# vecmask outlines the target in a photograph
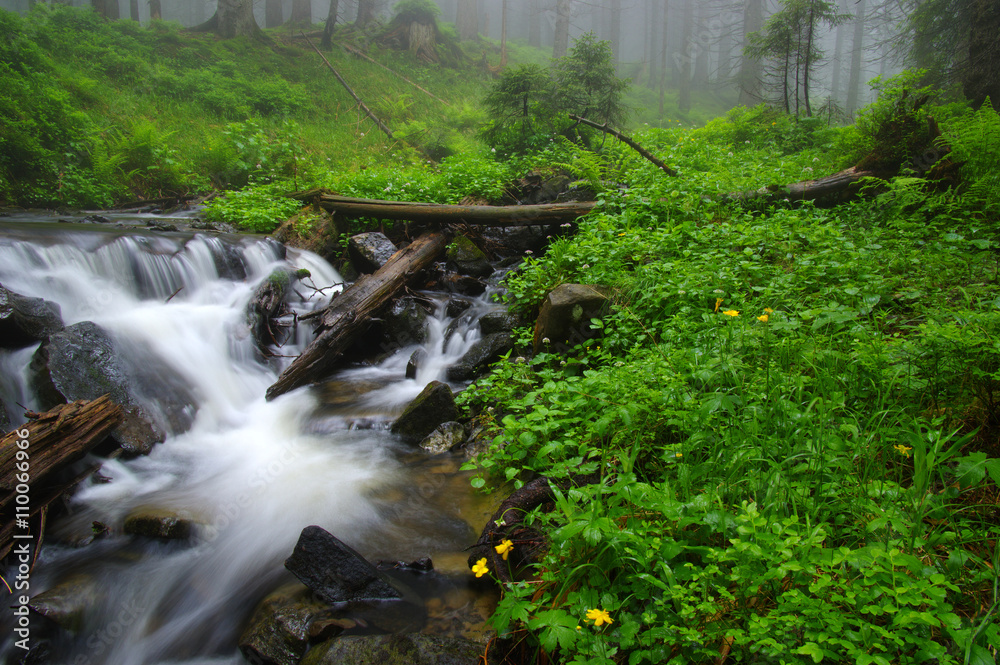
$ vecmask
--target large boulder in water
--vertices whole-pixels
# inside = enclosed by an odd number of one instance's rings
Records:
[[[457,420],[458,412],[451,388],[445,383],[438,381],[431,381],[422,391],[406,408],[397,420],[392,424],[391,431],[409,442],[418,443],[442,423]]]
[[[418,344],[425,340],[427,331],[427,311],[415,298],[409,297],[396,299],[382,316],[383,322],[383,348],[390,349]]]
[[[167,433],[180,433],[190,426],[195,411],[194,400],[181,376],[157,358],[152,349],[116,344],[108,332],[93,322],[85,321],[65,328],[49,337],[34,354],[30,366],[31,384],[43,408],[48,409],[60,404],[80,399],[91,400],[106,394],[123,407],[125,419],[112,433],[112,437],[128,452],[146,454],[154,444],[163,441]]]
[[[313,597],[306,588],[299,584],[291,584],[283,587],[268,596],[259,604],[239,640],[239,648],[247,662],[271,665],[296,665],[308,649],[310,622],[314,616],[326,609],[326,605]]]
[[[492,274],[493,269],[483,251],[478,248],[470,239],[464,236],[457,236],[449,246],[446,255],[449,266],[462,274],[477,277],[488,277]]]
[[[373,273],[383,266],[397,250],[396,246],[383,234],[379,232],[369,232],[356,235],[350,238],[348,246],[348,254],[355,269],[360,273]]]
[[[478,662],[484,650],[483,645],[459,637],[443,637],[416,633],[406,634],[341,637],[324,643],[312,649],[301,662],[301,665],[472,665]]]
[[[510,334],[505,331],[488,335],[475,342],[465,354],[453,365],[448,369],[447,376],[450,381],[466,381],[471,380],[484,371],[492,363],[500,359],[505,354],[513,349],[514,343]]]
[[[0,348],[20,348],[40,342],[49,335],[63,328],[63,322],[59,305],[40,298],[27,297],[11,291],[0,285]]]

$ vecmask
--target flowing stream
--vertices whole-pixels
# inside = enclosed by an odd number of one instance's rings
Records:
[[[331,290],[320,296],[311,289],[340,283],[338,273],[315,254],[289,249],[255,237],[221,238],[198,234],[125,235],[83,227],[16,221],[0,228],[0,283],[12,291],[59,303],[66,325],[91,320],[109,331],[117,344],[140,344],[182,377],[198,403],[190,430],[171,434],[147,456],[104,461],[99,476],[80,485],[72,500],[70,513],[55,524],[31,578],[31,595],[67,581],[87,587],[90,606],[77,631],[54,646],[60,662],[85,664],[242,663],[236,639],[258,601],[291,578],[282,565],[304,527],[318,524],[372,559],[411,560],[431,555],[438,570],[454,574],[459,588],[467,576],[462,549],[471,544],[490,510],[456,471],[459,460],[449,455],[432,456],[404,444],[387,431],[392,420],[431,379],[444,380],[444,371],[478,338],[477,316],[496,307],[482,297],[455,323],[446,315],[444,297],[427,294],[435,305],[424,344],[426,359],[415,379],[404,379],[406,362],[417,345],[402,348],[379,364],[342,370],[325,386],[300,389],[267,403],[263,396],[288,358],[265,361],[257,354],[245,320],[245,308],[257,285],[277,267],[308,268],[312,277],[296,288],[303,298],[292,305],[300,314],[326,304]],[[124,517],[144,508],[169,511],[199,524],[189,541],[166,542],[122,534]],[[15,425],[22,406],[37,408],[26,377],[34,347],[0,354],[0,398]],[[293,357],[312,336],[304,324],[279,353]],[[110,535],[90,541],[94,521],[110,527]],[[8,638],[0,653],[13,663],[17,657]]]

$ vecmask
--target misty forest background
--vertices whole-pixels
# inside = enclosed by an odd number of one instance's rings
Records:
[[[544,488],[547,502],[526,512],[511,542],[476,563],[476,571],[501,588],[490,661],[590,663],[995,663],[1000,643],[1000,296],[1000,39],[1000,5],[993,0],[557,0],[333,1],[94,0],[88,7],[3,0],[0,16],[0,198],[4,205],[70,209],[169,203],[211,195],[203,216],[252,232],[275,232],[338,263],[350,234],[380,226],[378,220],[342,221],[286,195],[320,186],[348,196],[443,203],[510,203],[532,182],[553,179],[596,200],[592,213],[551,230],[544,252],[525,252],[505,282],[505,301],[521,321],[514,351],[457,396],[464,417],[491,443],[467,468],[474,488]],[[547,294],[563,283],[604,286],[610,305],[571,346],[533,339],[531,324]],[[659,167],[620,140],[569,116],[606,124],[666,163]],[[827,189],[796,185],[837,173]],[[331,67],[352,87],[369,112],[336,80]],[[492,253],[484,238],[466,229],[469,239]]]

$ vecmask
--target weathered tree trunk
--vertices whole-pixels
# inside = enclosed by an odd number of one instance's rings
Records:
[[[846,23],[839,23],[836,28],[836,33],[834,55],[832,59],[832,65],[833,69],[831,87],[831,98],[841,104],[841,78],[843,67],[843,58],[844,36],[846,32]],[[846,14],[848,10],[846,0],[838,0],[838,10],[840,14]]]
[[[215,14],[206,22],[193,28],[192,31],[199,32],[211,32],[223,38],[232,38],[242,36],[251,37],[259,39],[264,36],[254,17],[252,0],[219,0]]]
[[[281,0],[265,0],[265,28],[274,28],[283,24],[283,8]]]
[[[1000,33],[1000,5],[994,0],[974,0],[972,4],[972,19],[969,43],[969,60],[963,82],[963,91],[977,109],[989,96],[994,109],[1000,109],[1000,45],[998,41]]]
[[[92,401],[78,401],[58,406],[42,414],[28,412],[29,422],[4,436],[0,441],[0,512],[4,526],[0,531],[0,559],[4,558],[12,547],[15,524],[24,529],[21,525],[45,510],[47,505],[72,488],[82,477],[78,476],[69,483],[52,485],[53,474],[79,459],[107,437],[111,430],[122,421],[123,413],[121,407],[111,401],[110,396],[105,395]],[[16,497],[23,494],[30,495],[30,509],[17,503]],[[22,492],[17,488],[26,484],[30,492]]]
[[[292,0],[291,14],[289,19],[289,23],[300,26],[305,25],[311,25],[312,21],[312,4],[311,0]]]
[[[331,48],[332,44],[332,36],[336,25],[339,6],[339,0],[330,0],[330,4],[322,38],[321,45],[325,48]]]
[[[769,185],[756,190],[734,194],[730,197],[736,200],[759,199],[777,201],[781,200],[798,201],[808,200],[829,202],[846,200],[856,195],[861,179],[868,177],[888,178],[895,174],[885,172],[861,169],[853,167],[819,179],[798,182],[786,185]]]
[[[692,104],[691,94],[692,76],[692,35],[694,28],[694,13],[693,0],[686,0],[684,4],[683,17],[682,49],[680,55],[680,74],[678,98],[678,108],[683,113],[690,112]]]
[[[569,27],[572,8],[571,0],[556,0],[556,15],[554,31],[553,57],[558,58],[567,54],[569,43]]]
[[[113,20],[116,20],[120,18],[118,0],[91,0],[91,5],[94,10],[106,18]]]
[[[742,57],[738,79],[739,87],[739,104],[746,106],[754,106],[762,100],[761,88],[761,65],[759,60],[747,57],[745,52]],[[745,5],[744,14],[742,48],[745,49],[749,42],[748,35],[758,31],[764,26],[764,0],[747,0]]]
[[[427,232],[407,247],[396,252],[383,267],[373,274],[364,276],[343,292],[337,295],[319,316],[318,335],[295,361],[284,370],[279,378],[267,391],[266,396],[269,400],[296,388],[322,379],[336,364],[349,345],[368,329],[371,317],[379,312],[405,285],[412,275],[431,264],[444,250],[447,244],[446,234],[438,232]]]
[[[138,23],[140,22],[139,9],[139,4],[138,0],[130,0],[129,3],[130,19]]]
[[[528,0],[528,41],[530,46],[541,47],[541,22],[542,12],[540,0]]]
[[[375,19],[375,4],[374,0],[359,0],[358,5],[358,10],[355,22],[355,27],[360,28],[364,28]]]
[[[152,20],[162,20],[161,0],[149,0],[150,18]]]
[[[850,117],[858,110],[861,85],[862,62],[866,6],[866,0],[860,0],[857,6],[857,12],[854,24],[851,65],[845,110]]]
[[[478,2],[475,0],[458,0],[456,20],[456,28],[461,41],[475,40],[478,35]]]
[[[554,204],[502,206],[472,206],[390,201],[345,197],[317,190],[289,194],[293,198],[304,201],[315,201],[323,208],[346,217],[368,217],[381,219],[404,220],[428,223],[462,223],[495,226],[525,226],[569,222],[590,212],[595,207],[595,202],[581,202]]]

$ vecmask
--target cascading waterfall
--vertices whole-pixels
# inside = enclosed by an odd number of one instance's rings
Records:
[[[387,432],[387,424],[426,383],[437,378],[477,339],[477,316],[493,307],[481,298],[454,325],[441,301],[429,323],[425,362],[416,379],[403,379],[407,357],[417,346],[405,347],[378,366],[344,370],[337,379],[348,382],[376,377],[382,386],[359,399],[359,410],[376,414],[377,427],[353,428],[351,417],[324,415],[314,391],[302,388],[268,403],[263,396],[280,368],[259,361],[245,322],[245,308],[256,286],[276,267],[308,268],[317,288],[341,282],[339,275],[316,255],[289,249],[286,261],[278,244],[257,239],[229,245],[213,237],[112,236],[108,234],[74,231],[52,235],[13,234],[0,242],[0,282],[11,291],[59,303],[66,326],[87,319],[107,329],[118,343],[140,342],[184,378],[198,402],[191,429],[171,435],[146,457],[105,461],[100,474],[110,482],[86,482],[73,497],[73,514],[53,529],[62,544],[88,533],[92,521],[111,526],[111,535],[77,548],[65,544],[47,545],[32,578],[31,595],[68,580],[82,579],[93,589],[80,631],[54,647],[68,664],[243,663],[235,647],[237,633],[260,598],[288,577],[282,566],[303,527],[317,523],[366,555],[407,559],[459,550],[470,542],[470,529],[460,516],[427,501],[428,492],[413,491],[414,480],[402,459],[412,453]],[[200,526],[191,542],[167,543],[120,535],[125,516],[146,506],[186,517]],[[33,348],[0,353],[0,395],[9,413],[19,413],[18,403],[36,409],[25,379]],[[301,312],[326,303],[330,290],[295,305]],[[293,356],[310,337],[306,329],[280,353]],[[9,640],[0,653],[15,659]]]

